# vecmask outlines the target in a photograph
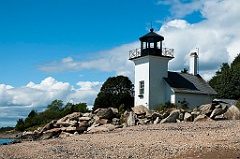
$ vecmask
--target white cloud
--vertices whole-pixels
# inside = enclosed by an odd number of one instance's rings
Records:
[[[132,62],[128,60],[129,56],[129,53],[128,55],[130,49],[134,49],[139,47],[139,42],[134,42],[130,44],[126,44],[112,49],[111,50],[107,50],[95,53],[94,56],[86,60],[78,59],[74,59],[71,57],[64,58],[59,61],[55,61],[41,65],[39,68],[40,71],[51,73],[69,72],[78,71],[85,69],[91,69],[106,72],[112,72],[112,71],[116,72],[116,75],[123,75],[127,76],[131,79],[133,79],[134,73],[133,75],[134,66]]]
[[[207,19],[200,22],[193,24],[189,24],[186,20],[177,19],[167,22],[161,27],[158,33],[165,37],[164,45],[174,49],[175,58],[170,62],[170,69],[175,70],[183,69],[184,67],[188,67],[188,63],[189,53],[193,51],[197,52],[196,48],[200,48],[200,73],[207,81],[212,77],[223,62],[231,63],[236,56],[240,51],[239,45],[240,41],[239,35],[240,33],[240,19],[238,18],[240,14],[238,11],[240,7],[240,3],[236,1],[232,0],[225,0],[221,1],[201,1],[202,5],[199,8],[202,14],[202,17]],[[182,7],[184,8],[174,11],[178,14],[177,12],[184,12],[188,7]],[[176,1],[177,4],[174,4],[180,6],[179,1]],[[183,5],[188,5],[186,4],[180,4]]]
[[[183,18],[183,17],[192,13],[201,9],[203,5],[203,0],[192,1],[187,3],[184,2],[184,0],[160,0],[156,3],[159,5],[170,5],[171,7],[170,6],[170,11],[174,17],[175,18]]]
[[[78,103],[82,102],[86,103],[90,106],[92,106],[95,99],[99,91],[102,84],[101,82],[79,81],[76,86],[80,86],[75,88],[67,82],[62,82],[58,81],[51,77],[48,77],[37,84],[30,82],[25,86],[19,88],[15,88],[11,86],[2,84],[0,86],[0,94],[1,92],[0,101],[0,120],[2,120],[0,126],[7,126],[2,123],[8,124],[7,123],[12,120],[16,121],[20,118],[25,118],[32,109],[40,111],[43,111],[53,100],[57,99],[61,100],[65,103],[70,102],[74,103]]]
[[[81,81],[76,84],[81,87],[80,88],[79,90],[90,90],[94,88],[95,87],[97,87],[103,83],[99,82],[93,82],[87,81],[85,82]]]

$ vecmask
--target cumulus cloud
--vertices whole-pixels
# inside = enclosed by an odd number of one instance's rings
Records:
[[[204,2],[203,0],[193,1],[185,3],[185,1],[183,0],[160,0],[156,3],[159,5],[170,5],[171,7],[170,6],[170,11],[174,17],[175,18],[183,18],[183,17],[192,13],[200,10],[203,6],[203,2]]]
[[[2,124],[12,123],[16,124],[17,119],[21,118],[25,118],[32,109],[39,111],[43,111],[53,100],[57,99],[61,100],[65,103],[69,102],[76,103],[82,102],[86,103],[90,106],[92,105],[99,91],[102,84],[101,82],[79,81],[76,87],[71,86],[68,82],[64,82],[58,81],[52,77],[48,77],[37,84],[30,82],[25,86],[19,88],[15,88],[9,85],[0,84],[0,121],[1,119],[0,127],[5,125]]]

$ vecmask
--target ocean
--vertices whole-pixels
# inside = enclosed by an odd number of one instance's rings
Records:
[[[13,139],[0,139],[0,145],[4,143],[8,143],[7,144],[11,142]]]

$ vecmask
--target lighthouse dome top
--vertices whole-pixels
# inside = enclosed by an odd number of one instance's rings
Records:
[[[141,40],[139,41],[146,42],[150,42],[148,41],[154,39],[154,41],[163,41],[164,39],[164,37],[160,35],[155,33],[153,28],[151,28],[149,33],[139,38]]]

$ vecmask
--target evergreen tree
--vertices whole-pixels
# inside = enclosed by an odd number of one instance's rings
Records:
[[[209,82],[209,83],[215,90],[218,94],[217,97],[220,98],[235,99],[239,99],[240,97],[240,54],[238,54],[238,55],[234,60],[230,67],[227,63],[223,63],[221,66],[220,70],[216,72],[216,74]]]

